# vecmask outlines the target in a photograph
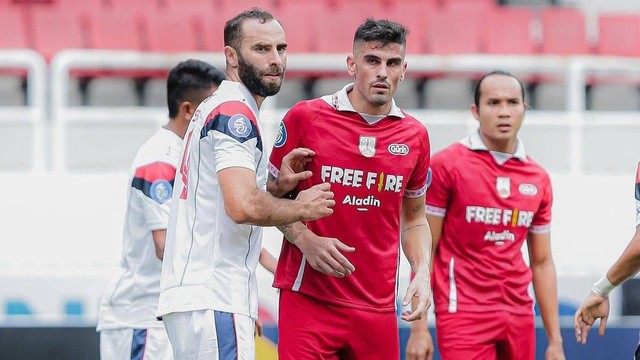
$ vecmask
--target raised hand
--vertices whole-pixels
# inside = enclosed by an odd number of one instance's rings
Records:
[[[277,192],[274,196],[280,197],[294,190],[300,181],[310,178],[312,176],[312,172],[308,170],[305,170],[305,166],[316,153],[312,150],[305,148],[296,148],[283,157],[281,167],[278,176],[274,181]]]

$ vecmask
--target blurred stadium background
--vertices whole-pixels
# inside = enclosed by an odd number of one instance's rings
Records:
[[[253,5],[273,11],[287,31],[289,66],[282,93],[264,103],[262,117],[267,147],[274,141],[276,125],[289,106],[300,100],[331,93],[347,82],[344,58],[351,47],[353,31],[366,17],[389,18],[405,24],[411,31],[408,47],[408,78],[402,83],[395,100],[429,127],[434,152],[463,136],[476,125],[469,114],[472,86],[481,73],[498,68],[512,71],[525,82],[530,108],[521,134],[531,155],[550,171],[555,192],[553,248],[558,274],[565,347],[568,359],[630,358],[637,341],[640,309],[640,283],[633,280],[612,294],[613,314],[608,335],[601,340],[593,336],[585,348],[574,343],[571,314],[595,281],[616,258],[634,233],[634,174],[640,154],[640,2],[631,0],[100,0],[0,0],[0,222],[4,234],[0,254],[0,359],[98,359],[98,338],[94,331],[100,298],[118,269],[129,165],[137,149],[166,119],[165,79],[168,69],[186,58],[201,58],[223,69],[222,32],[224,21]],[[260,345],[259,359],[272,359],[276,340],[277,296],[267,272],[259,268],[261,316],[267,325],[267,336]],[[279,254],[279,232],[269,228],[263,243],[272,253]],[[408,281],[407,265],[402,263],[400,293]],[[544,350],[545,334],[539,329],[539,348]],[[401,324],[401,337],[404,344],[409,328]]]

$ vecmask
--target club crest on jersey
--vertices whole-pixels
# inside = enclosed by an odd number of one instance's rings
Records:
[[[150,194],[151,198],[161,204],[165,202],[171,198],[172,194],[172,185],[168,180],[160,179],[153,182],[150,188]]]
[[[390,144],[388,147],[389,154],[390,153],[394,155],[399,155],[404,156],[408,154],[409,152],[409,148],[407,145],[403,144]]]
[[[506,177],[497,177],[496,182],[496,189],[498,193],[499,197],[505,199],[509,197],[511,193],[510,182],[510,178]]]
[[[248,136],[251,132],[252,127],[249,119],[245,116],[241,114],[236,114],[231,117],[228,122],[228,128],[231,133],[235,136],[240,138],[244,138]]]
[[[281,147],[286,143],[287,137],[287,133],[286,128],[284,122],[280,122],[277,137],[274,144],[275,147]]]
[[[368,158],[370,158],[374,156],[376,152],[376,137],[368,136],[363,136],[361,135],[359,139],[359,150],[362,155]]]

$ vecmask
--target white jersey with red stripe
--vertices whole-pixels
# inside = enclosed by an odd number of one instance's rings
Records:
[[[101,304],[98,323],[98,330],[123,328],[138,328],[161,327],[162,323],[157,320],[155,314],[158,299],[160,283],[161,260],[157,258],[152,234],[153,230],[163,230],[167,228],[174,179],[182,145],[182,139],[171,131],[162,128],[155,133],[139,150],[133,162],[129,184],[127,207],[123,233],[123,242],[121,266],[123,271],[113,287],[105,296]]]
[[[426,211],[428,215],[444,218],[441,235],[433,260],[433,293],[436,313],[464,311],[473,312],[506,311],[523,315],[533,314],[533,298],[528,289],[533,275],[523,258],[521,248],[529,233],[550,233],[552,198],[552,191],[549,177],[546,171],[525,153],[522,143],[518,139],[515,154],[508,154],[489,151],[476,130],[460,142],[452,145],[435,154],[431,161],[432,180],[426,201]]]
[[[225,212],[224,201],[217,177],[218,171],[233,167],[245,168],[255,172],[257,188],[266,190],[267,172],[260,127],[258,123],[258,107],[250,92],[241,83],[224,80],[218,90],[198,107],[186,132],[181,163],[175,179],[175,191],[173,196],[162,271],[160,300],[157,314],[161,316],[169,313],[202,310],[215,310],[257,317],[257,283],[255,273],[261,247],[262,227],[234,223]]]
[[[638,164],[636,175],[635,191],[636,209],[636,226],[640,226],[640,161]]]

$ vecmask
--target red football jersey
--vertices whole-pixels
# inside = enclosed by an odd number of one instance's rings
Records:
[[[533,314],[533,298],[529,291],[532,275],[522,256],[521,248],[529,232],[545,233],[550,231],[552,194],[549,176],[543,168],[526,155],[520,141],[513,157],[506,157],[502,154],[491,154],[476,131],[465,139],[435,154],[431,161],[432,179],[427,198],[427,214],[444,217],[442,232],[434,258],[433,291],[436,312],[474,311],[479,312],[503,310],[521,314]]]
[[[420,197],[426,192],[426,180],[430,159],[428,131],[420,122],[393,106],[389,115],[371,125],[352,108],[347,97],[346,88],[333,95],[299,103],[284,116],[270,160],[269,169],[275,177],[285,155],[296,147],[307,147],[318,153],[306,167],[314,173],[312,177],[298,185],[297,192],[323,182],[329,182],[335,195],[336,205],[331,216],[307,223],[308,228],[318,235],[337,238],[344,243],[355,248],[355,252],[344,254],[357,270],[350,275],[340,279],[322,274],[311,267],[297,247],[284,240],[273,286],[300,292],[324,301],[339,305],[381,312],[395,310],[396,279],[399,260],[400,212],[403,197]]]

